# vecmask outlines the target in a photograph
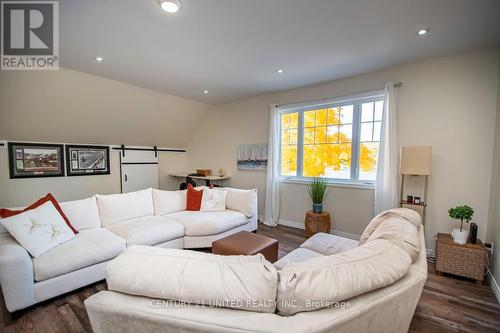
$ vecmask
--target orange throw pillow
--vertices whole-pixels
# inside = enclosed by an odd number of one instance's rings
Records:
[[[48,193],[47,195],[41,198],[34,203],[27,207],[22,210],[11,210],[4,208],[0,208],[0,218],[5,218],[17,215],[26,211],[34,209],[49,201],[52,203],[70,229],[77,235],[78,232],[72,225],[67,217],[64,213],[58,202],[52,194]]]
[[[202,196],[203,194],[203,190],[198,190],[194,189],[192,185],[188,183],[187,192],[187,206],[186,210],[191,211],[199,211],[201,207]]]

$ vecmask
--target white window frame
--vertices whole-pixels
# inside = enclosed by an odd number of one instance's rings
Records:
[[[363,180],[359,180],[359,162],[360,140],[361,118],[361,104],[368,102],[375,102],[383,100],[383,91],[375,91],[325,100],[285,105],[279,107],[279,113],[278,122],[280,147],[279,152],[279,160],[280,182],[305,183],[309,181],[310,177],[303,177],[303,153],[304,147],[303,143],[304,123],[304,112],[324,108],[330,108],[339,107],[347,105],[353,105],[352,141],[350,179],[330,178],[324,178],[328,184],[351,187],[370,188],[374,188],[375,181]],[[291,176],[281,175],[281,119],[283,114],[298,112],[297,155],[297,176]]]

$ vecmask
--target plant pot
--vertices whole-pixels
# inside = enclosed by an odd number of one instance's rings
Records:
[[[313,203],[313,212],[317,214],[322,213],[323,205],[324,204],[319,204]]]
[[[462,231],[459,230],[461,229],[453,229],[452,232],[452,237],[455,243],[462,244],[462,245],[467,243],[467,242],[469,231],[467,230],[462,229]]]

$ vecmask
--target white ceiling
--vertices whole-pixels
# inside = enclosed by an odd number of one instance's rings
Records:
[[[345,77],[399,64],[498,44],[500,40],[500,1],[496,0],[181,0],[182,8],[177,14],[169,15],[161,10],[156,0],[60,0],[61,66],[212,104],[216,104],[274,91],[284,90]],[[416,37],[416,30],[428,26],[431,30],[426,37]],[[104,62],[100,64],[91,59],[95,55],[104,56]],[[284,68],[286,72],[280,75],[274,71],[278,68]]]

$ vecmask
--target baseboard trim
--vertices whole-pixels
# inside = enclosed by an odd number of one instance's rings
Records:
[[[491,283],[490,281],[491,288],[493,292],[496,297],[498,302],[500,303],[500,287],[498,283],[495,279],[493,275],[489,269],[488,268],[488,273]]]
[[[278,224],[286,226],[300,229],[304,230],[306,228],[305,227],[304,223],[289,220],[281,219],[280,219],[278,223]],[[359,240],[360,239],[360,235],[345,232],[336,230],[332,230],[330,233],[338,236],[355,240]]]

